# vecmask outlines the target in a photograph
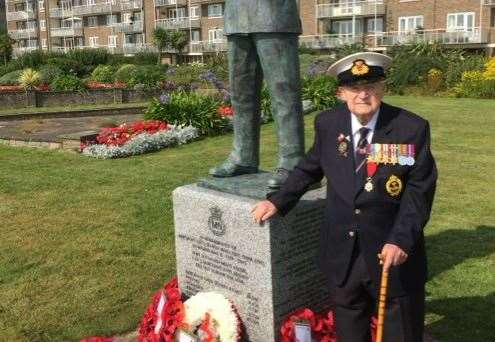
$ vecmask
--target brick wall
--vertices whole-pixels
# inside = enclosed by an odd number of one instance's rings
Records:
[[[318,34],[316,18],[316,0],[299,0],[299,9],[300,15],[303,31],[302,35],[314,35]]]

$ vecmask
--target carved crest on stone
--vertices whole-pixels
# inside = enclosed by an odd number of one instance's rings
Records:
[[[226,226],[222,218],[222,213],[221,209],[215,206],[210,208],[210,216],[208,220],[208,224],[209,228],[214,235],[217,236],[222,236],[225,234],[226,230]]]

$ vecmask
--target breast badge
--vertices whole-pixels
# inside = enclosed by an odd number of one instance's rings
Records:
[[[390,196],[395,197],[399,195],[402,191],[403,187],[402,181],[396,176],[395,175],[391,175],[387,181],[386,184],[386,189],[388,193]]]

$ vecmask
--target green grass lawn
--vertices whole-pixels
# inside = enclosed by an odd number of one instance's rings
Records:
[[[59,151],[37,150],[0,146],[0,341],[68,341],[92,335],[124,333],[135,329],[154,291],[175,273],[173,225],[171,191],[178,186],[193,182],[206,174],[209,167],[222,160],[229,152],[232,136],[226,135],[155,153],[126,159],[101,161]],[[431,121],[433,149],[439,168],[438,190],[431,221],[426,230],[431,278],[427,288],[427,330],[439,341],[493,341],[495,326],[493,311],[495,307],[495,154],[495,100],[485,100],[397,97],[388,97],[386,101],[411,109]],[[263,126],[262,166],[268,170],[274,166],[276,148],[273,125]],[[308,146],[313,137],[312,126],[314,115],[306,116]]]

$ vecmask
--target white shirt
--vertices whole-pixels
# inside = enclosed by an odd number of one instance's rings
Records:
[[[366,125],[362,125],[357,118],[355,114],[351,113],[351,125],[353,142],[354,150],[355,152],[357,149],[357,145],[360,138],[360,134],[359,132],[360,128],[365,127],[369,129],[369,130],[368,134],[366,138],[369,144],[370,143],[371,143],[373,136],[378,117],[379,113],[379,110],[376,111]]]

